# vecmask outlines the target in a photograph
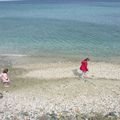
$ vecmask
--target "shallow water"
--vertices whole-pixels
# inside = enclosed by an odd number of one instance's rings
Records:
[[[5,55],[3,54],[8,54],[9,57],[13,54],[21,54],[30,56],[47,57],[65,58],[70,60],[74,59],[77,60],[81,58],[88,57],[98,60],[103,61],[108,59],[115,62],[115,59],[119,59],[120,53],[120,13],[119,15],[120,7],[120,3],[111,2],[93,3],[66,4],[30,4],[8,3],[7,2],[3,4],[0,3],[0,54]]]

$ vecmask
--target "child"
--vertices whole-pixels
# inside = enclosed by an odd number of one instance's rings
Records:
[[[8,73],[7,75],[8,71],[8,69],[4,69],[0,76],[1,79],[3,84],[5,87],[9,87],[10,81],[8,77]]]
[[[89,64],[87,63],[89,60],[89,58],[84,59],[81,63],[83,65],[80,66],[80,70],[82,73],[81,77],[84,78],[86,77],[86,74],[88,70],[87,65]]]

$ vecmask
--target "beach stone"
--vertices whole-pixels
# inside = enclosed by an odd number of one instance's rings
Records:
[[[4,98],[3,97],[3,94],[1,92],[0,94],[0,99]]]
[[[82,114],[76,114],[75,118],[76,116],[76,120],[84,120],[84,118]]]
[[[49,114],[51,118],[49,119],[52,120],[57,120],[57,113],[56,115],[54,111],[53,110],[51,114]]]
[[[119,113],[118,113],[114,111],[115,112],[111,112],[109,113],[104,117],[119,117]]]
[[[75,116],[71,115],[69,116],[67,116],[65,120],[77,120]]]
[[[91,116],[90,114],[89,116],[89,120],[104,120],[104,116],[101,114],[99,114],[95,113],[95,114]]]
[[[51,118],[48,114],[44,114],[44,115],[38,117],[37,120],[51,120]]]
[[[82,114],[81,117],[82,119],[80,120],[89,120],[89,118],[87,114]]]
[[[68,116],[69,112],[67,111],[63,111],[62,114],[64,116]]]

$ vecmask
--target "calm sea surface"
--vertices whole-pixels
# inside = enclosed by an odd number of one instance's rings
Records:
[[[120,3],[110,2],[89,3],[69,4],[39,4],[41,3],[35,4],[29,4],[9,3],[0,3],[0,55],[8,54],[9,55],[15,54],[16,56],[21,54],[31,56],[49,56],[60,57],[60,56],[72,59],[76,58],[77,59],[87,57],[93,58],[101,60],[108,59],[114,59],[114,58],[118,59],[120,56]]]

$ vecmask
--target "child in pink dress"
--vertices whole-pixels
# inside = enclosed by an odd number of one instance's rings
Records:
[[[9,87],[10,81],[9,77],[8,79],[8,75],[7,72],[8,74],[8,69],[4,69],[0,76],[1,79],[3,84],[5,87]]]

